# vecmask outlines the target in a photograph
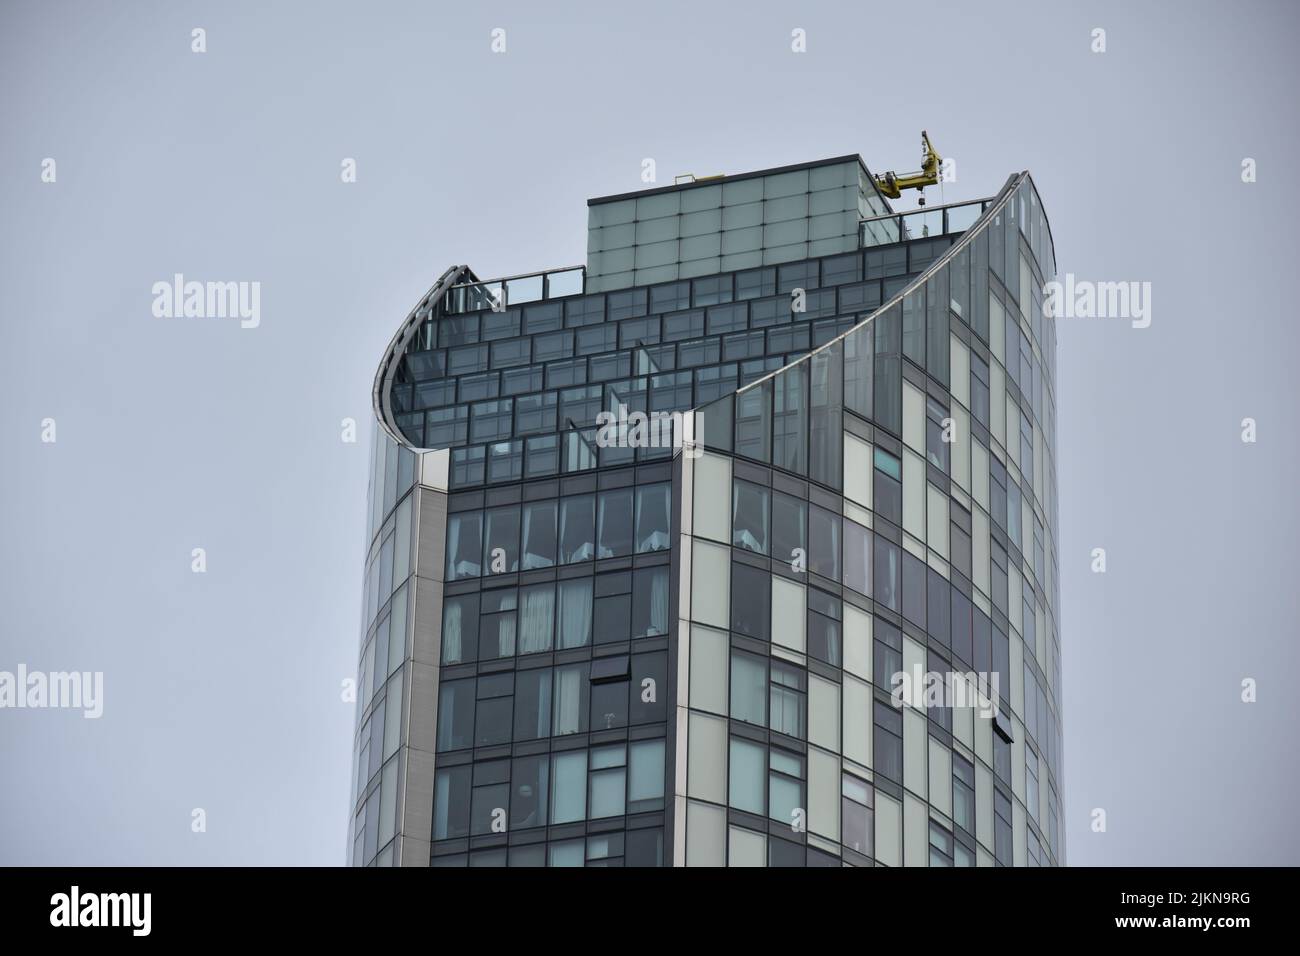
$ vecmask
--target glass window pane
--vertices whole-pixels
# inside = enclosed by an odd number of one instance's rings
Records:
[[[665,741],[661,739],[633,742],[629,747],[628,810],[633,813],[656,808],[662,803],[665,790]]]
[[[522,554],[521,566],[522,570],[551,567],[555,562],[557,534],[557,506],[555,501],[529,503],[523,507]]]
[[[514,713],[514,741],[524,741],[549,737],[551,729],[551,709],[552,673],[550,668],[520,670],[517,674]]]
[[[484,562],[488,574],[514,572],[518,570],[518,557],[520,516],[518,507],[509,507],[487,511],[486,516],[486,524]]]
[[[552,768],[551,824],[557,824],[580,821],[586,817],[587,773],[587,752],[582,750],[554,754]]]
[[[558,603],[559,648],[563,649],[586,646],[591,643],[591,636],[593,609],[593,591],[592,578],[579,579],[559,582]]]
[[[477,512],[450,515],[448,526],[447,565],[447,579],[454,580],[469,577],[478,577],[481,573],[483,548],[482,537],[482,514]]]
[[[632,488],[604,492],[599,496],[598,517],[599,546],[597,555],[601,558],[625,556],[632,554],[632,509],[633,503]]]
[[[551,650],[552,645],[555,615],[555,590],[553,585],[547,584],[520,589],[519,626],[519,654],[525,654]]]
[[[766,762],[764,749],[761,745],[733,737],[730,741],[729,777],[729,804],[734,808],[761,815],[766,809],[765,787]]]
[[[765,488],[738,479],[734,484],[733,498],[732,545],[762,554],[767,554],[769,546],[769,502],[770,492]]]
[[[591,560],[595,555],[594,518],[594,499],[591,495],[563,499],[562,505],[560,558],[564,564]]]
[[[731,659],[731,718],[766,727],[767,721],[767,663],[763,659],[733,651]]]
[[[548,755],[544,755],[519,758],[513,762],[512,779],[512,800],[510,809],[509,824],[511,830],[543,826],[547,823],[547,799],[549,791],[549,771],[550,759]]]
[[[589,689],[587,677],[588,664],[580,663],[557,667],[554,672],[553,711],[553,735],[558,736],[567,734],[587,732],[588,695]]]
[[[670,547],[670,508],[671,486],[666,483],[637,488],[636,511],[636,549],[638,553],[666,550]]]
[[[470,594],[445,599],[442,644],[442,661],[445,665],[476,661],[479,629],[479,594]]]
[[[632,638],[667,635],[668,631],[669,571],[667,566],[636,570],[634,577]]]

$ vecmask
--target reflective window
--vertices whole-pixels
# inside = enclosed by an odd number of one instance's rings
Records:
[[[769,545],[769,489],[743,481],[737,480],[734,484],[733,494],[732,545],[762,554],[767,554]]]
[[[670,514],[671,486],[666,483],[640,487],[636,491],[636,552],[641,553],[664,550],[669,549],[671,523]]]
[[[598,532],[599,536],[598,557],[603,558],[624,556],[632,554],[633,493],[630,487],[601,493],[599,497],[598,510]]]
[[[595,502],[593,496],[581,496],[564,499],[561,506],[561,536],[560,555],[562,563],[572,563],[591,560],[595,554],[594,517]]]
[[[476,577],[480,575],[483,550],[482,537],[482,513],[451,514],[448,523],[447,566],[447,576],[450,581],[468,577]]]
[[[527,503],[523,509],[521,570],[527,570],[550,567],[555,563],[557,535],[557,504],[553,501]]]

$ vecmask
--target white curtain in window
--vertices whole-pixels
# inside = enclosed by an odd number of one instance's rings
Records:
[[[553,701],[553,735],[557,736],[580,732],[582,724],[582,685],[583,679],[582,666],[575,666],[556,668]]]
[[[549,585],[543,587],[523,589],[520,612],[520,640],[519,653],[524,654],[550,650],[552,645],[555,597],[553,588]]]
[[[591,635],[593,602],[592,581],[587,579],[561,582],[559,586],[559,619],[560,635],[558,645],[561,649],[585,646],[590,643]]]
[[[505,658],[514,656],[515,652],[516,622],[514,612],[497,616],[496,620],[498,643],[497,658]]]
[[[448,604],[446,611],[443,633],[443,662],[449,664],[462,662],[463,658],[462,619],[462,608],[459,602]]]
[[[651,584],[650,635],[666,635],[668,631],[669,578],[666,567],[653,574]]]

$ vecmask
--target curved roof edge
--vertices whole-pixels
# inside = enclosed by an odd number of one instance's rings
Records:
[[[372,387],[372,409],[376,420],[388,437],[399,445],[418,452],[426,450],[414,446],[404,435],[393,419],[390,396],[392,382],[398,363],[423,320],[422,310],[436,303],[452,285],[465,281],[476,282],[477,278],[466,264],[450,266],[417,303],[399,327],[386,349],[378,367]]]
[[[978,233],[987,226],[994,216],[1002,211],[1011,197],[1022,184],[1031,180],[1028,170],[1011,175],[989,206],[961,237],[925,270],[858,324],[801,357],[736,390],[732,395],[739,395],[769,381],[837,344],[874,321],[888,310],[900,304],[909,295],[924,287],[927,281],[970,244]],[[694,409],[699,412],[705,405]],[[724,400],[725,396],[715,401]]]

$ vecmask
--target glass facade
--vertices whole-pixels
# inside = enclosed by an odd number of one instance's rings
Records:
[[[394,362],[384,434],[376,447],[358,731],[353,863],[360,865],[1049,865],[1062,861],[1053,327],[1042,318],[1041,287],[1054,273],[1050,233],[1032,181],[1022,173],[997,196],[940,216],[938,233],[891,242],[864,222],[889,210],[854,206],[851,251],[706,273],[593,294],[590,267],[585,291],[512,307],[467,310],[464,296],[434,298]],[[677,413],[675,441],[611,443],[600,438],[598,415],[617,412]],[[939,675],[947,696],[898,702],[898,675]],[[678,216],[727,182],[670,191]],[[807,204],[814,168],[802,172]]]

